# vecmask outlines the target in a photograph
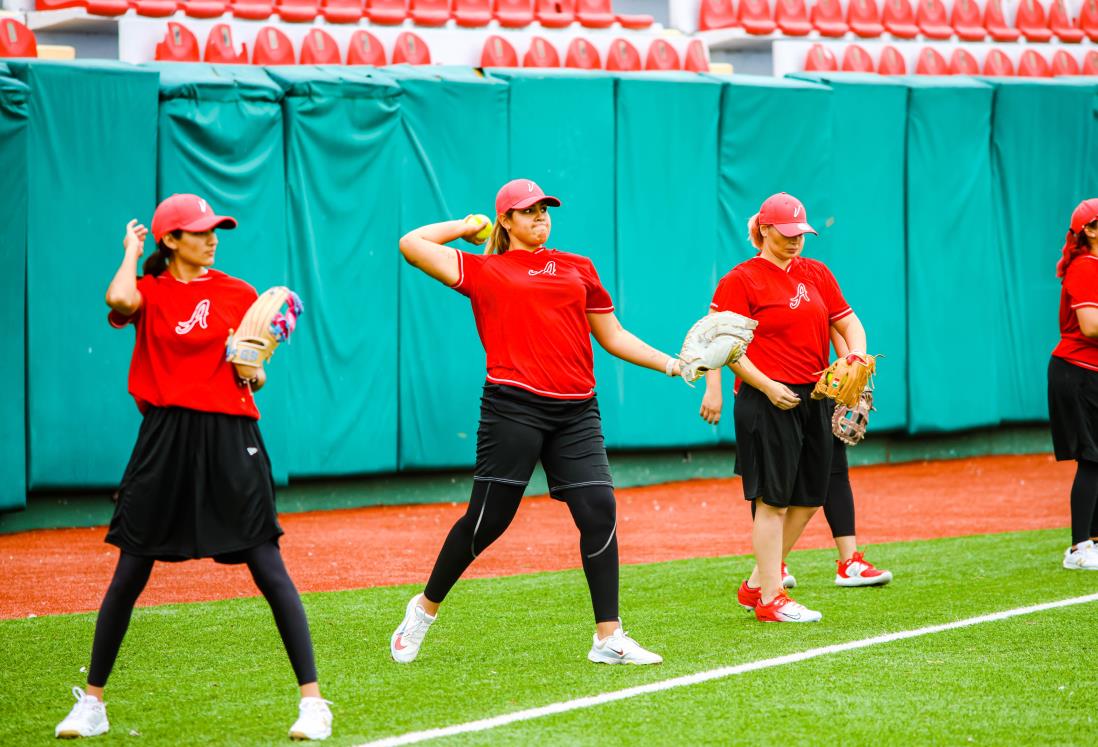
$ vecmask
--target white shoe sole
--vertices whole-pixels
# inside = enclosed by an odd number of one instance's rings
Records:
[[[880,576],[874,577],[851,577],[845,578],[837,575],[834,582],[837,586],[850,588],[855,587],[880,586],[886,585],[894,579],[890,571],[884,571]]]
[[[97,736],[107,733],[109,730],[109,724],[104,724],[89,734],[85,735],[80,734],[78,730],[72,729],[59,731],[55,733],[55,738],[64,739],[70,739],[85,738]]]
[[[609,664],[612,665],[616,664],[639,665],[650,665],[662,663],[662,657],[654,661],[647,661],[627,660],[608,655],[604,655],[592,650],[588,654],[588,660],[593,663]]]
[[[1068,560],[1064,560],[1062,564],[1065,569],[1074,570],[1083,570],[1098,571],[1098,566],[1091,566],[1081,565],[1069,562]]]
[[[290,739],[294,741],[321,741],[325,740],[331,736],[331,731],[329,730],[322,735],[314,736],[310,736],[303,732],[297,732],[291,731],[289,735]]]

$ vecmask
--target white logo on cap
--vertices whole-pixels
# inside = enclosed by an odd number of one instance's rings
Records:
[[[199,203],[200,211],[203,213],[207,212],[207,204],[205,200],[203,199],[199,199]]]
[[[175,329],[176,334],[183,335],[189,333],[196,325],[206,330],[210,303],[209,299],[202,299],[196,306],[191,316],[188,320],[178,323]]]
[[[798,218],[801,210],[801,206],[797,206],[793,212],[793,216],[794,218]]]
[[[535,188],[535,186],[533,182],[528,182],[528,192],[533,192]]]
[[[810,301],[805,284],[800,282],[797,287],[797,292],[795,296],[790,299],[789,306],[792,309],[797,309],[799,306],[802,300],[806,302]]]
[[[555,261],[549,261],[542,270],[528,270],[528,274],[531,276],[535,276],[543,274],[555,276],[557,273]]]

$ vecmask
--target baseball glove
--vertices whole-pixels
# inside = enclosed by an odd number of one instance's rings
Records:
[[[296,325],[297,320],[303,311],[303,305],[298,295],[286,287],[278,286],[269,289],[259,296],[248,309],[235,332],[231,333],[226,343],[226,359],[234,364],[243,366],[262,367],[270,358],[279,344],[288,340]]]
[[[869,384],[870,378],[875,372],[875,356],[848,355],[833,362],[820,376],[811,395],[813,399],[831,398],[851,409],[857,405],[860,396]]]
[[[832,417],[832,432],[841,441],[851,446],[855,446],[864,439],[868,423],[869,413],[874,410],[872,389],[867,388],[861,394],[855,407],[849,409],[845,404],[837,403]]]
[[[689,384],[701,378],[707,370],[719,369],[738,360],[746,351],[748,345],[753,339],[753,331],[757,326],[757,321],[729,311],[709,314],[697,321],[688,331],[678,357],[681,362],[681,376]]]

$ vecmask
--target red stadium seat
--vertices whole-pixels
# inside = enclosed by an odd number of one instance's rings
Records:
[[[272,3],[272,0],[233,0],[231,9],[233,17],[252,20],[264,20],[270,17],[274,11]]]
[[[395,40],[392,58],[393,64],[429,65],[431,60],[429,49],[421,37],[411,32],[401,32]]]
[[[887,45],[882,49],[877,71],[880,75],[906,75],[907,71],[906,67],[906,63],[903,57],[896,48],[890,45]]]
[[[884,0],[882,15],[882,22],[885,29],[891,34],[896,37],[908,39],[917,37],[919,30],[915,23],[915,14],[908,0]]]
[[[292,43],[285,33],[272,26],[264,26],[258,32],[254,43],[252,63],[256,65],[272,66],[277,65],[293,65],[296,61],[294,49]]]
[[[1039,0],[1021,0],[1018,6],[1015,22],[1016,27],[1028,41],[1041,42],[1048,42],[1053,34],[1047,25],[1047,19],[1044,9]]]
[[[1084,32],[1078,24],[1073,24],[1063,0],[1051,0],[1048,17],[1048,27],[1060,41],[1070,43],[1078,43],[1084,40]]]
[[[122,15],[128,12],[129,8],[129,4],[124,0],[87,0],[86,9],[89,14],[110,17]]]
[[[951,24],[956,35],[961,39],[967,41],[982,41],[988,34],[982,23],[980,8],[975,0],[954,0],[951,18]]]
[[[35,34],[26,26],[13,18],[2,18],[0,22],[0,57],[37,58],[37,46]]]
[[[880,21],[880,14],[875,0],[849,0],[847,15],[847,21],[850,28],[856,35],[865,38],[872,38],[879,37],[884,32],[884,28]]]
[[[35,9],[40,11],[60,9],[70,7],[86,7],[86,0],[36,0]]]
[[[686,54],[683,67],[686,71],[695,72],[709,72],[709,61],[707,49],[701,40],[693,39],[687,46]]]
[[[144,17],[152,17],[156,18],[173,16],[180,8],[179,3],[175,0],[134,0],[133,7],[137,14]]]
[[[963,48],[958,48],[951,54],[949,69],[950,74],[957,75],[968,75],[973,76],[981,74],[978,62],[972,54]]]
[[[450,0],[411,0],[410,11],[411,18],[416,25],[425,26],[444,26],[451,16]]]
[[[330,34],[320,28],[314,27],[307,34],[302,42],[300,61],[302,65],[320,65],[341,64],[342,56],[335,40]]]
[[[566,52],[564,67],[568,68],[589,69],[602,69],[601,61],[597,50],[587,40],[580,38],[576,38],[569,45]]]
[[[1047,61],[1041,54],[1034,50],[1030,49],[1023,52],[1020,58],[1016,72],[1017,77],[1025,77],[1042,78],[1051,77],[1051,73],[1049,65]]]
[[[842,37],[849,31],[849,27],[844,19],[841,5],[839,0],[817,0],[813,3],[810,13],[810,20],[816,30],[824,37]]]
[[[810,72],[833,72],[838,70],[838,63],[833,53],[826,47],[820,44],[813,44],[806,56],[804,70]]]
[[[850,44],[845,49],[842,60],[841,70],[845,72],[875,72],[872,59],[866,50],[857,44]]]
[[[276,0],[276,12],[283,21],[292,22],[308,22],[314,20],[319,13],[318,0]]]
[[[364,15],[371,23],[383,25],[399,25],[407,18],[408,12],[406,0],[367,0]]]
[[[738,10],[738,22],[749,33],[755,35],[771,35],[778,27],[772,18],[768,0],[740,0]]]
[[[1098,41],[1098,0],[1084,0],[1080,11],[1080,15],[1078,21],[1080,27],[1091,41]]]
[[[994,41],[1016,41],[1020,36],[1020,32],[1006,23],[1001,0],[985,0],[986,4],[984,20],[984,25]]]
[[[1098,51],[1094,51],[1092,50],[1087,53],[1084,59],[1081,74],[1087,76],[1098,76]]]
[[[155,46],[155,60],[160,61],[189,62],[197,62],[201,59],[197,39],[191,31],[179,23],[169,22],[163,39]]]
[[[947,11],[941,0],[918,0],[918,6],[916,14],[916,24],[923,35],[932,39],[950,39],[953,34],[953,29],[949,23]]]
[[[228,24],[223,23],[213,26],[207,38],[203,59],[206,63],[247,64],[248,58],[246,45],[242,45],[240,53],[235,51],[231,30]]]
[[[513,46],[505,39],[498,35],[491,35],[486,39],[482,49],[480,67],[518,67],[519,63],[517,54]]]
[[[204,19],[211,18],[216,18],[225,14],[229,9],[229,3],[225,0],[183,0],[182,5],[183,11],[188,17]]]
[[[542,37],[536,36],[531,39],[531,44],[523,59],[523,66],[529,68],[555,68],[560,67],[560,59],[557,50],[549,41]]]
[[[344,24],[357,24],[363,16],[364,9],[362,0],[322,0],[320,12],[324,19],[329,23]]]
[[[622,38],[617,38],[611,44],[607,54],[605,69],[609,71],[641,71],[641,61],[639,53],[632,43]]]
[[[699,31],[734,27],[738,24],[732,0],[701,0],[699,15]]]
[[[536,16],[539,23],[543,26],[549,28],[564,28],[576,22],[575,0],[536,0]]]
[[[535,14],[533,0],[495,0],[495,12],[494,16],[501,26],[507,28],[522,28],[530,25],[534,22]]]
[[[775,9],[775,22],[782,33],[788,36],[806,36],[812,31],[812,26],[809,20],[805,0],[776,0]]]
[[[648,70],[678,70],[682,69],[681,61],[678,53],[672,45],[664,39],[655,39],[650,45],[646,56],[644,68]]]
[[[577,0],[576,14],[579,21],[583,26],[591,28],[605,28],[611,26],[616,19],[609,0]]]
[[[646,14],[629,14],[617,13],[615,16],[618,23],[624,28],[632,30],[642,30],[650,28],[654,22],[654,17]]]
[[[919,75],[950,75],[949,65],[946,60],[937,50],[927,47],[920,52],[918,58],[915,72]]]
[[[352,35],[348,45],[347,65],[365,65],[382,66],[386,64],[386,55],[383,46],[375,36],[364,30],[357,30]]]
[[[1009,57],[999,49],[992,49],[987,55],[984,62],[982,73],[989,76],[1014,76],[1014,67]]]
[[[482,27],[487,25],[492,21],[491,0],[454,0],[453,15],[458,25],[467,28]]]
[[[1072,54],[1064,50],[1058,50],[1053,57],[1051,65],[1051,74],[1054,76],[1070,76],[1079,75],[1080,69],[1078,62]]]

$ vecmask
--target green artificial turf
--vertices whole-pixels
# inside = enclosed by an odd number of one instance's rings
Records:
[[[839,589],[833,585],[833,551],[798,551],[789,561],[799,580],[796,599],[824,612],[822,624],[763,626],[735,604],[734,589],[751,564],[745,557],[690,560],[622,568],[622,609],[627,631],[667,660],[657,667],[606,667],[586,662],[593,627],[583,574],[576,571],[461,582],[448,600],[416,663],[398,666],[388,658],[388,640],[413,589],[403,587],[305,595],[325,696],[334,701],[335,735],[329,744],[354,744],[403,732],[449,725],[720,667],[1098,591],[1098,574],[1060,569],[1065,532],[1057,530],[873,546],[869,559],[896,572],[896,582],[881,589]],[[446,740],[453,744],[859,744],[1092,744],[1098,706],[1093,639],[1098,630],[1098,602],[853,651]],[[112,731],[95,744],[268,744],[281,742],[296,713],[296,687],[272,621],[262,598],[138,609],[106,695]],[[0,744],[45,744],[71,704],[70,687],[83,682],[95,615],[82,614],[0,622]]]

